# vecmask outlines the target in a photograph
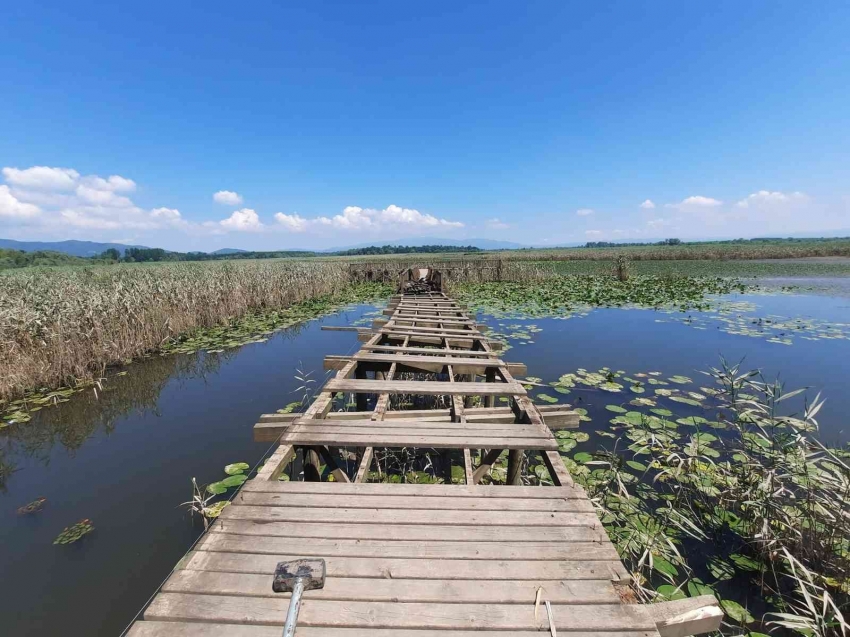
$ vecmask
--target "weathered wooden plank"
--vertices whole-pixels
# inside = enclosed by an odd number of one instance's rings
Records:
[[[372,578],[327,578],[324,588],[309,592],[310,599],[350,601],[370,601],[459,603],[534,604],[537,589],[542,588],[542,596],[556,604],[616,604],[620,597],[610,582],[603,580],[590,580],[579,582],[552,581],[548,580],[513,582],[500,580],[490,581],[483,585],[470,586],[468,582],[461,580],[404,580],[401,585],[395,580]],[[173,573],[163,586],[165,592],[263,597],[288,599],[289,595],[273,593],[267,575],[244,573],[224,573],[182,570]]]
[[[313,598],[308,593],[303,599],[298,619],[298,627],[321,626],[376,628],[428,628],[451,629],[548,630],[548,620],[544,612],[535,617],[534,605],[496,604],[439,604],[350,601],[343,603]],[[145,612],[145,619],[217,621],[283,625],[288,607],[288,599],[174,593],[161,593]],[[645,629],[650,630],[655,627],[633,606],[618,604],[604,605],[572,605],[555,607],[555,625],[563,631],[600,629],[615,630]]]
[[[392,321],[378,330],[383,334],[396,333],[423,333],[427,335],[446,335],[466,337],[479,336],[483,336],[483,334],[475,329],[455,329],[439,327],[397,325]]]
[[[453,350],[442,350],[441,355],[437,356],[393,354],[379,354],[364,352],[357,353],[351,358],[364,362],[373,362],[398,363],[410,366],[420,363],[426,363],[430,365],[439,365],[444,366],[449,365],[470,367],[483,370],[489,367],[496,367],[508,364],[497,358],[489,359],[483,358],[455,356]]]
[[[137,621],[128,633],[128,637],[280,637],[281,627],[275,626],[223,623],[168,621]],[[447,632],[442,630],[353,628],[307,627],[300,626],[297,630],[298,637],[505,637],[505,633],[501,631],[480,630]],[[624,631],[608,632],[570,631],[570,637],[659,637],[656,631]],[[540,637],[547,634],[534,631],[511,631],[510,637]]]
[[[488,351],[464,349],[454,349],[448,352],[443,348],[417,347],[407,347],[385,344],[367,344],[361,347],[361,351],[382,351],[384,350],[401,353],[418,354],[438,354],[445,355],[448,353],[469,357],[489,357],[491,358],[495,356],[493,352]]]
[[[361,508],[374,509],[415,509],[485,511],[536,511],[591,512],[595,510],[588,499],[570,498],[556,499],[484,498],[440,496],[432,497],[393,495],[391,490],[382,495],[343,494],[323,495],[318,494],[278,493],[251,491],[241,491],[233,502],[238,505],[250,505],[280,507],[332,508],[337,507],[353,509]]]
[[[362,483],[370,470],[374,451],[373,447],[369,446],[363,448],[362,455],[359,461],[358,469],[354,481],[356,483]]]
[[[542,437],[528,438],[498,438],[494,436],[467,437],[439,437],[432,435],[395,435],[379,433],[357,434],[321,434],[307,430],[283,434],[280,439],[281,443],[303,446],[326,445],[344,447],[372,446],[382,448],[393,448],[410,447],[444,449],[481,448],[496,446],[503,449],[538,450],[558,450],[558,445],[555,440]]]
[[[420,524],[437,523],[445,525],[540,526],[580,526],[591,525],[598,520],[594,513],[487,511],[447,511],[437,514],[432,510],[410,509],[401,510],[387,509],[370,510],[367,516],[362,509],[328,508],[296,508],[241,505],[226,507],[220,516],[225,519],[247,519],[261,521],[322,522],[388,524]]]
[[[517,499],[586,499],[587,495],[580,486],[555,487],[547,486],[477,485],[473,486],[440,484],[412,484],[408,483],[396,484],[375,483],[353,484],[343,486],[334,483],[276,482],[249,480],[243,485],[242,490],[283,493],[296,493],[324,495],[389,495],[426,498],[433,497],[474,498]]]
[[[361,577],[403,580],[408,579],[511,580],[610,580],[610,572],[614,565],[613,561],[554,561],[415,559],[369,558],[340,557],[327,561],[327,577]],[[279,561],[298,559],[297,555],[282,554],[272,555],[208,551],[191,551],[182,563],[184,569],[206,571],[272,574]]]
[[[372,393],[442,395],[525,395],[526,391],[519,383],[483,383],[469,382],[457,383],[430,381],[387,381],[373,380],[339,379],[334,378],[329,380],[323,388],[323,392]]]
[[[298,427],[311,430],[328,428],[337,429],[341,428],[353,433],[365,433],[358,430],[378,431],[385,428],[387,433],[396,433],[400,434],[413,433],[419,435],[444,432],[448,435],[484,435],[489,432],[499,436],[509,436],[514,432],[520,437],[553,437],[548,429],[535,425],[522,423],[494,422],[479,420],[458,423],[443,419],[387,419],[380,421],[373,421],[369,419],[336,420],[336,414],[331,414],[332,418],[326,419],[295,419],[289,423],[290,431],[298,431]]]
[[[255,477],[256,481],[272,480],[276,481],[288,464],[295,456],[295,451],[292,445],[280,445],[266,461]]]
[[[344,557],[394,559],[445,559],[523,561],[611,561],[619,559],[616,551],[610,542],[582,542],[565,544],[555,543],[518,543],[496,542],[482,543],[437,541],[431,542],[413,541],[352,540],[311,538],[305,539],[253,536],[217,532],[205,534],[197,546],[197,550],[222,552],[279,555],[284,554],[331,558]]]
[[[232,519],[218,519],[212,527],[213,532],[217,529],[228,533],[255,536],[270,536],[296,538],[359,539],[384,540],[460,541],[473,543],[504,542],[520,543],[531,542],[554,542],[565,543],[608,540],[599,522],[595,526],[547,527],[498,527],[476,526],[448,526],[437,523],[417,525],[276,522]]]

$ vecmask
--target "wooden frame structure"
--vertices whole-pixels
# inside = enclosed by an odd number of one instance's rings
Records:
[[[390,319],[377,321],[360,351],[349,357],[327,357],[325,367],[336,371],[304,414],[268,414],[255,427],[256,440],[280,440],[280,445],[178,566],[129,633],[129,637],[270,637],[278,635],[288,607],[288,595],[275,595],[270,587],[276,562],[313,556],[327,560],[327,585],[304,595],[296,636],[305,637],[528,637],[565,631],[576,637],[677,637],[717,629],[722,615],[713,598],[644,606],[622,603],[618,588],[630,580],[583,489],[574,484],[561,459],[550,427],[576,427],[579,416],[561,406],[535,407],[513,375],[525,366],[501,360],[483,331],[460,305],[441,292],[422,289],[395,297],[386,311]],[[366,483],[377,447],[419,447],[463,450],[465,485]],[[523,455],[529,450],[541,455],[555,486],[522,486]],[[446,396],[448,409],[390,410],[392,395]],[[507,485],[479,484],[505,449],[508,453]],[[338,448],[357,448],[357,471],[349,473],[336,462]],[[331,412],[334,396],[339,392],[355,394],[356,412]],[[305,481],[279,480],[298,453],[302,459]],[[321,481],[319,466],[323,461],[334,481]],[[409,375],[429,374],[429,380],[403,378]],[[497,397],[506,398],[508,406],[496,406]]]

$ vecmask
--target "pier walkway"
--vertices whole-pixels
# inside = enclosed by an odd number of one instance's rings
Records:
[[[645,606],[621,602],[629,577],[583,489],[573,483],[560,458],[551,428],[578,427],[578,415],[560,406],[536,407],[514,376],[526,373],[523,365],[503,362],[484,331],[459,304],[441,292],[419,291],[394,296],[384,318],[358,337],[366,342],[354,356],[326,358],[326,368],[337,370],[304,414],[269,414],[254,427],[256,440],[281,442],[257,475],[246,484],[192,551],[184,558],[130,631],[130,637],[278,637],[285,619],[289,596],[272,593],[272,576],[277,562],[314,556],[327,560],[327,580],[323,589],[305,593],[296,634],[301,637],[469,637],[569,633],[576,637],[676,637],[717,628],[719,610],[705,598]],[[389,448],[428,449],[462,463],[464,484],[451,484],[451,470],[446,473],[446,484],[405,484],[374,482],[377,451]],[[523,471],[531,454],[539,454],[554,486],[523,486]],[[400,397],[442,396],[442,409],[393,409]],[[482,484],[506,452],[505,484]],[[355,411],[331,411],[338,394],[354,394]],[[304,482],[292,472],[293,460],[303,468]],[[357,459],[350,467],[340,460],[344,456]],[[279,479],[289,470],[293,480]]]

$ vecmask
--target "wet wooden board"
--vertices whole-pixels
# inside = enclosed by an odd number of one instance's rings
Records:
[[[407,394],[432,395],[526,395],[526,391],[520,383],[494,383],[458,382],[454,383],[434,381],[393,381],[342,379],[331,379],[325,384],[323,391],[334,392]]]

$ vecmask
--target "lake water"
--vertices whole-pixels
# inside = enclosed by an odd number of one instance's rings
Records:
[[[297,370],[310,371],[318,386],[324,380],[323,356],[353,352],[360,346],[353,333],[320,331],[320,324],[350,325],[375,309],[362,305],[279,334],[263,342],[218,354],[179,355],[153,358],[128,366],[126,375],[111,378],[97,399],[90,389],[65,403],[34,414],[31,422],[0,429],[0,463],[13,471],[3,479],[0,502],[0,571],[3,575],[0,602],[4,635],[119,635],[203,530],[179,505],[191,497],[191,477],[204,484],[222,478],[225,464],[243,461],[255,466],[269,446],[252,442],[252,427],[261,413],[272,412],[299,398]],[[578,368],[624,370],[626,375],[658,371],[665,377],[685,374],[701,385],[697,371],[719,364],[720,356],[785,380],[789,389],[806,386],[823,391],[828,400],[819,417],[822,439],[833,444],[850,441],[845,415],[850,409],[850,394],[846,390],[850,344],[850,299],[843,297],[792,295],[728,297],[721,311],[684,314],[634,309],[598,309],[568,318],[519,319],[479,315],[497,331],[511,335],[505,360],[526,362],[529,374],[549,382]],[[607,427],[600,411],[612,399],[576,390],[565,396],[549,390],[534,390],[587,409],[592,422],[582,424],[587,432]],[[76,544],[57,546],[52,543],[61,530],[86,517],[94,523],[95,531]],[[41,512],[18,516],[16,509],[40,497],[48,498]],[[594,435],[588,445],[605,443]]]

